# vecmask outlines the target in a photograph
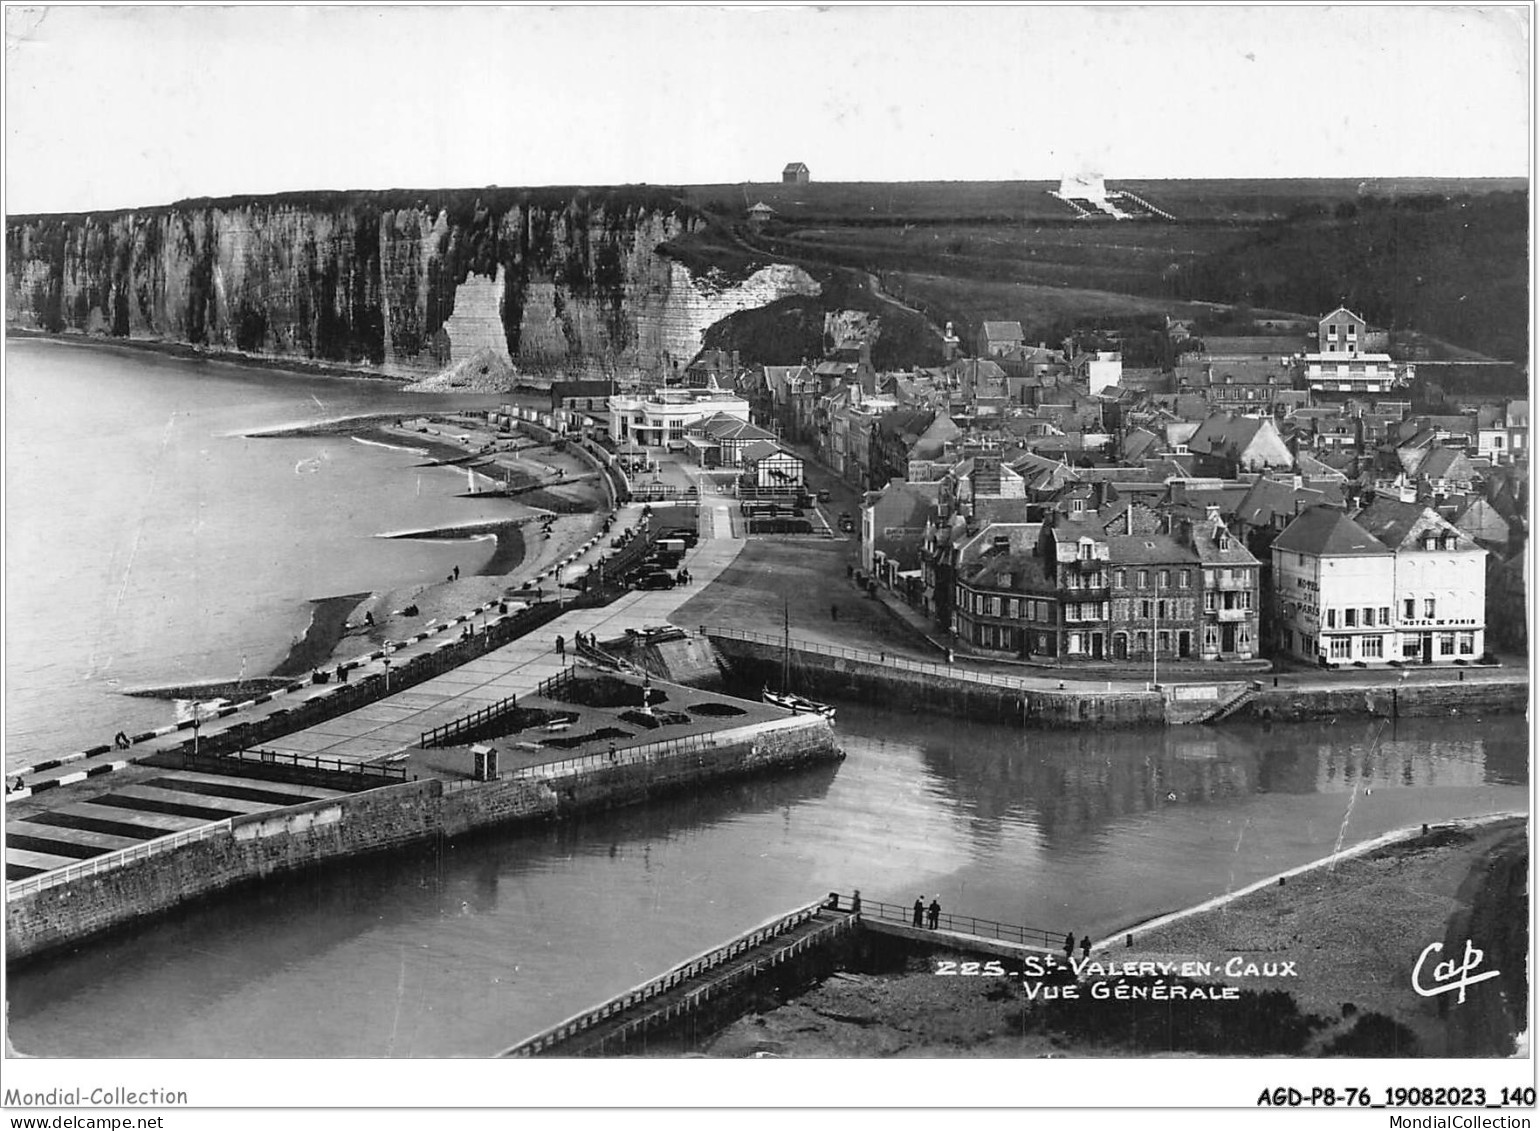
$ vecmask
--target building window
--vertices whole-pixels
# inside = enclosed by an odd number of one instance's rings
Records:
[[[1169,589],[1171,584],[1170,570],[1160,570],[1159,581],[1160,586]]]
[[[1205,652],[1214,652],[1218,651],[1220,642],[1219,632],[1217,626],[1209,625],[1204,628],[1204,648]]]
[[[1377,636],[1363,637],[1362,646],[1362,656],[1366,659],[1383,659],[1383,637]]]
[[[1351,637],[1333,637],[1329,643],[1331,659],[1348,659],[1351,655]]]
[[[1067,645],[1066,650],[1068,654],[1075,655],[1080,654],[1082,650],[1082,637],[1080,633],[1070,633],[1067,637]]]
[[[1170,633],[1163,630],[1157,633],[1157,650],[1161,653],[1170,653]]]
[[[1414,634],[1408,634],[1403,639],[1403,659],[1415,659],[1421,656],[1421,642],[1420,637]]]
[[[1001,599],[997,597],[990,598],[990,614],[997,617],[1001,615],[1002,611],[1002,604]]]
[[[1119,569],[1115,571],[1115,584],[1119,589],[1126,588],[1126,570]]]
[[[1344,623],[1345,627],[1352,628],[1357,626],[1357,609],[1351,607],[1344,610]]]
[[[1170,605],[1166,600],[1161,600],[1157,602],[1157,613],[1160,618],[1165,619],[1170,615],[1169,611]]]
[[[1379,624],[1382,626],[1388,626],[1390,623],[1390,607],[1381,607],[1379,611]]]
[[[1190,587],[1190,571],[1186,570],[1182,570],[1179,574],[1179,588],[1186,589]]]
[[[1459,633],[1459,651],[1461,655],[1470,655],[1474,654],[1474,633]]]
[[[1367,607],[1362,610],[1363,616],[1362,622],[1365,627],[1373,626],[1375,622],[1374,609]]]
[[[1451,633],[1441,633],[1439,636],[1439,654],[1442,656],[1451,656],[1455,654],[1455,634]]]
[[[1008,599],[1006,609],[1006,616],[1010,619],[1017,619],[1019,614],[1019,608],[1017,599]]]
[[[1424,613],[1425,619],[1435,619],[1435,598],[1426,598],[1424,602]]]
[[[1403,619],[1410,621],[1415,619],[1415,598],[1406,598],[1404,602]]]
[[[1328,609],[1326,612],[1326,623],[1328,628],[1335,628],[1337,625],[1336,609]]]
[[[1212,612],[1216,610],[1217,604],[1217,594],[1212,591],[1206,591],[1203,598],[1205,612]]]
[[[1152,614],[1152,602],[1148,600],[1142,600],[1139,602],[1140,610],[1140,617],[1143,619],[1149,619]]]
[[[1143,654],[1147,653],[1149,648],[1149,635],[1146,631],[1141,631],[1136,634],[1136,649],[1138,653]]]
[[[1139,570],[1137,573],[1137,588],[1144,589],[1148,587],[1148,570]]]

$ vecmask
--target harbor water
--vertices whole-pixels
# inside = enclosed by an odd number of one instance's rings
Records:
[[[485,834],[267,883],[10,972],[10,1033],[20,1051],[44,1056],[486,1056],[785,910],[835,890],[898,903],[936,896],[947,911],[1098,937],[1140,920],[1215,896],[1389,830],[1430,821],[1527,808],[1527,730],[1522,717],[1262,726],[1247,724],[1116,733],[1036,732],[841,704],[838,729],[848,757],[840,764],[536,829]],[[1429,940],[1442,938],[1442,917],[1428,922]]]

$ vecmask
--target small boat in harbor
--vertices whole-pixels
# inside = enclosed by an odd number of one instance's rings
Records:
[[[836,710],[833,706],[815,701],[792,693],[776,692],[767,688],[762,691],[762,699],[765,703],[798,713],[818,714],[830,719],[834,718]]]
[[[793,693],[789,690],[790,679],[789,611],[783,608],[784,624],[783,655],[781,682],[781,690],[777,691],[765,687],[762,691],[762,702],[801,714],[817,714],[832,720],[835,716],[835,707]]]

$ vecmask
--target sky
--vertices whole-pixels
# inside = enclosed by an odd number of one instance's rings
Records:
[[[596,7],[6,7],[4,208],[9,214],[131,207],[194,197],[306,189],[772,181],[788,161],[806,161],[816,180],[1056,180],[1067,172],[1101,172],[1109,178],[1528,176],[1532,53],[1528,7],[1444,6]]]

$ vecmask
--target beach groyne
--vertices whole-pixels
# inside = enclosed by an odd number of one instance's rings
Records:
[[[528,767],[485,781],[417,780],[220,821],[6,885],[6,961],[31,959],[206,897],[272,877],[486,829],[549,820],[631,804],[708,784],[833,760],[841,756],[828,721],[816,716],[796,716]]]

